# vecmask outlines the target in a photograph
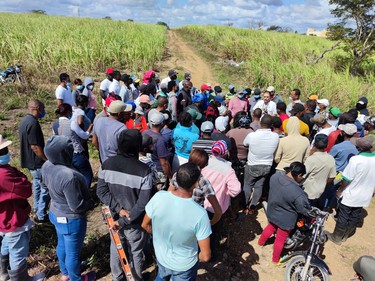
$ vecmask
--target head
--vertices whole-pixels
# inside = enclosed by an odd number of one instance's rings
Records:
[[[113,68],[109,68],[106,70],[107,78],[109,81],[113,81],[113,76],[114,78],[113,73],[114,72]]]
[[[261,90],[259,88],[255,88],[253,92],[253,93],[255,100],[259,100],[261,97]]]
[[[329,113],[329,118],[330,120],[334,120],[338,119],[341,113],[340,109],[336,107],[330,107],[328,111]]]
[[[172,80],[168,82],[168,92],[177,92],[178,90],[178,86],[176,82],[177,81]]]
[[[317,134],[315,137],[314,143],[314,147],[316,147],[316,149],[320,151],[324,151],[327,148],[328,144],[328,136],[324,134]]]
[[[272,127],[272,116],[268,114],[264,114],[260,122],[261,127],[265,129],[271,129]]]
[[[233,84],[230,84],[228,87],[229,92],[232,94],[236,93],[235,92],[235,88]]]
[[[202,133],[206,135],[211,135],[214,129],[214,124],[210,121],[206,121],[202,123],[200,128]]]
[[[338,129],[342,132],[340,133],[344,138],[345,139],[349,139],[354,136],[357,132],[357,128],[356,125],[349,123],[345,124],[340,124],[338,127]]]
[[[141,148],[142,142],[142,136],[138,129],[129,129],[127,130],[123,130],[120,134],[118,138],[118,154],[133,158],[138,158],[139,152]]]
[[[284,102],[279,102],[279,104],[278,102],[276,106],[277,110],[277,114],[279,115],[282,114],[286,114],[286,110],[287,106]]]
[[[327,110],[325,109],[329,107],[329,103],[328,99],[318,99],[317,102],[318,107],[319,105],[320,111],[322,111]]]
[[[171,80],[176,80],[177,78],[177,74],[178,74],[176,70],[172,69],[168,71],[168,76],[169,76]]]
[[[113,77],[115,80],[120,81],[121,79],[121,75],[120,71],[115,70],[114,72],[113,70]]]
[[[89,100],[88,102],[88,97],[84,95],[78,95],[76,99],[76,103],[77,107],[84,109],[87,108],[88,104]]]
[[[306,169],[305,165],[299,162],[292,162],[289,167],[285,168],[284,169],[288,175],[290,177],[291,177],[298,183],[303,182],[301,181],[305,178],[302,177],[306,174]]]
[[[193,123],[193,121],[192,117],[189,113],[184,111],[184,112],[181,113],[179,119],[179,123],[180,121],[181,126],[187,127],[191,127]]]
[[[66,85],[69,83],[70,83],[70,78],[68,74],[66,73],[61,73],[59,77],[60,79],[60,83]]]
[[[271,93],[267,91],[265,93],[264,91],[263,97],[264,103],[267,104],[271,101]]]
[[[73,83],[78,91],[81,92],[82,92],[84,88],[85,88],[81,79],[77,78],[78,79],[75,79]]]
[[[319,127],[323,127],[327,124],[327,120],[325,114],[319,113],[314,116],[315,117],[310,118],[310,121],[315,124]]]
[[[290,112],[291,116],[295,116],[299,118],[302,116],[305,110],[305,108],[302,104],[298,103],[295,103],[291,111]]]
[[[45,155],[50,162],[55,165],[61,165],[69,167],[72,167],[72,162],[74,149],[71,139],[66,136],[62,135],[55,135],[47,140],[44,150]]]
[[[342,114],[341,114],[339,118],[338,125],[350,123],[354,124],[354,123],[356,120],[356,118],[352,117],[354,116],[347,112],[346,112]]]
[[[120,100],[114,100],[116,101],[112,101],[110,105],[107,110],[107,111],[109,114],[110,118],[115,119],[121,122],[125,122],[128,115],[130,118],[131,110],[132,112],[132,107],[130,104],[126,104]]]
[[[270,93],[271,99],[275,94],[275,88],[273,86],[269,86],[266,91]]]
[[[189,159],[189,163],[192,163],[196,165],[201,169],[202,169],[208,165],[209,156],[208,155],[206,151],[199,149],[193,149],[190,153]]]
[[[72,106],[70,104],[64,103],[59,105],[55,112],[59,117],[65,117],[70,118],[72,115]]]
[[[272,128],[275,129],[280,129],[280,128],[282,125],[282,119],[281,121],[280,117],[276,116],[272,116]]]
[[[356,109],[359,111],[365,109],[366,109],[368,103],[368,99],[366,97],[362,97],[357,101],[356,105]]]
[[[375,275],[375,271],[374,266],[375,262],[375,258],[371,256],[361,256],[357,261],[353,263],[353,268],[358,278],[358,279],[355,280],[372,280]]]
[[[123,74],[121,77],[121,81],[123,81],[123,83],[127,86],[128,86],[133,83],[132,78],[131,80],[130,75],[126,74]]]
[[[257,120],[261,120],[260,119],[262,115],[262,110],[259,108],[258,108],[254,110],[253,113],[253,118]]]
[[[215,86],[214,88],[214,92],[217,94],[221,94],[222,92],[222,88],[219,86]]]
[[[361,137],[356,139],[355,142],[355,146],[357,147],[358,151],[363,152],[371,152],[371,150],[373,147],[373,142],[374,142],[372,137],[366,136],[365,137]]]
[[[191,81],[186,81],[183,86],[184,91],[189,92],[190,92],[191,88],[192,88],[192,84]]]
[[[223,140],[219,140],[221,141],[215,141],[212,146],[211,148],[212,154],[213,156],[221,158],[225,156],[228,152],[228,150],[227,143]]]
[[[296,88],[292,90],[290,96],[291,100],[294,101],[299,100],[300,98],[301,93],[299,89],[297,88]]]
[[[365,130],[369,131],[373,131],[375,128],[375,116],[368,116],[367,118],[366,116],[365,122],[363,126],[364,126]]]
[[[161,129],[164,125],[165,120],[168,119],[168,115],[165,115],[159,112],[156,112],[152,114],[151,118],[149,118],[149,122],[153,129],[160,131]]]
[[[197,165],[189,162],[180,166],[177,171],[176,175],[176,179],[178,186],[186,191],[191,191],[195,188],[197,187],[199,178],[201,174],[200,170]]]
[[[168,98],[163,96],[159,96],[157,99],[157,105],[158,109],[163,110],[167,109],[168,107]]]
[[[142,144],[140,149],[140,153],[145,154],[154,152],[153,151],[153,146],[154,142],[152,137],[149,135],[144,133],[143,135],[142,133]]]
[[[314,112],[316,108],[317,105],[316,100],[312,100],[308,99],[310,100],[306,101],[305,106],[305,111],[312,112]]]
[[[150,108],[151,104],[150,106],[151,101],[149,96],[145,94],[144,94],[139,97],[139,104],[142,109],[146,109]]]
[[[192,77],[191,73],[186,72],[184,75],[184,79],[188,81],[190,81]]]
[[[45,111],[45,107],[43,103],[41,101],[37,100],[30,100],[28,104],[28,113],[39,119],[44,117],[46,113]]]
[[[355,109],[351,109],[347,112],[355,119],[359,118],[358,117],[358,111]]]

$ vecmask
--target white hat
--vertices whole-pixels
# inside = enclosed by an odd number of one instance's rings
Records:
[[[276,89],[272,86],[269,86],[266,91],[270,92],[274,92],[275,90]]]
[[[225,131],[228,125],[229,121],[229,117],[227,116],[220,116],[216,118],[215,122],[215,126],[217,130],[221,132]]]
[[[0,137],[0,150],[7,147],[12,144],[12,141],[9,141],[5,139],[4,140],[1,134]]]
[[[201,131],[206,133],[210,133],[214,130],[214,126],[212,122],[210,121],[206,121],[202,123],[201,126]]]
[[[143,107],[137,106],[135,110],[135,113],[140,115],[144,115],[144,112],[142,108]]]
[[[226,114],[224,113],[228,110],[227,109],[225,106],[221,105],[222,106],[218,107],[219,115],[222,116],[220,115]]]
[[[132,110],[132,106],[130,104],[126,104],[123,102],[119,100],[112,101],[107,111],[110,113],[115,114],[117,114],[121,112],[130,112]]]
[[[329,107],[329,103],[328,99],[318,99],[317,102],[318,104],[322,104],[326,107]]]
[[[163,114],[159,112],[154,112],[149,119],[149,123],[152,125],[159,125],[163,122],[168,119],[168,115],[167,114]]]
[[[348,123],[349,124],[342,124],[338,126],[338,129],[345,132],[346,134],[350,136],[354,135],[357,131],[357,129],[356,125]]]

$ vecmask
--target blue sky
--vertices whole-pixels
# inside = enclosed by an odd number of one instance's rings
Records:
[[[174,27],[190,24],[204,25],[208,24],[223,25],[231,23],[236,27],[253,28],[261,22],[265,28],[272,25],[276,25],[303,33],[310,27],[320,30],[325,28],[329,22],[333,24],[334,20],[329,10],[328,0],[209,0],[95,0],[41,0],[37,1],[21,0],[0,1],[0,12],[27,12],[33,9],[43,9],[50,15],[77,16],[99,18],[109,16],[113,19],[123,20],[130,19],[147,23],[166,22],[169,26]]]

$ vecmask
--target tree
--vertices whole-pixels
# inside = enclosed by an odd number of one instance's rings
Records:
[[[169,30],[170,29],[167,23],[160,21],[159,22],[158,20],[157,25],[161,25],[164,26]]]
[[[102,19],[111,20],[113,19],[109,16],[105,16],[106,17],[102,17],[104,18]]]
[[[47,15],[45,10],[38,9],[36,10],[31,10],[31,13],[36,14],[43,15]]]
[[[332,40],[338,41],[343,44],[343,49],[349,54],[351,59],[350,66],[350,71],[353,75],[357,75],[361,74],[361,65],[366,59],[371,57],[375,52],[375,0],[330,0],[329,3],[335,7],[330,11],[339,21],[335,24],[328,25],[328,32],[327,37]]]

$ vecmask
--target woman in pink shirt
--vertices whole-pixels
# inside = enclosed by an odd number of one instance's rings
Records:
[[[247,112],[248,110],[248,105],[247,101],[242,98],[244,98],[244,94],[245,93],[241,92],[236,95],[238,96],[233,97],[229,102],[228,108],[231,112],[232,116],[235,116],[238,112],[243,111]]]

